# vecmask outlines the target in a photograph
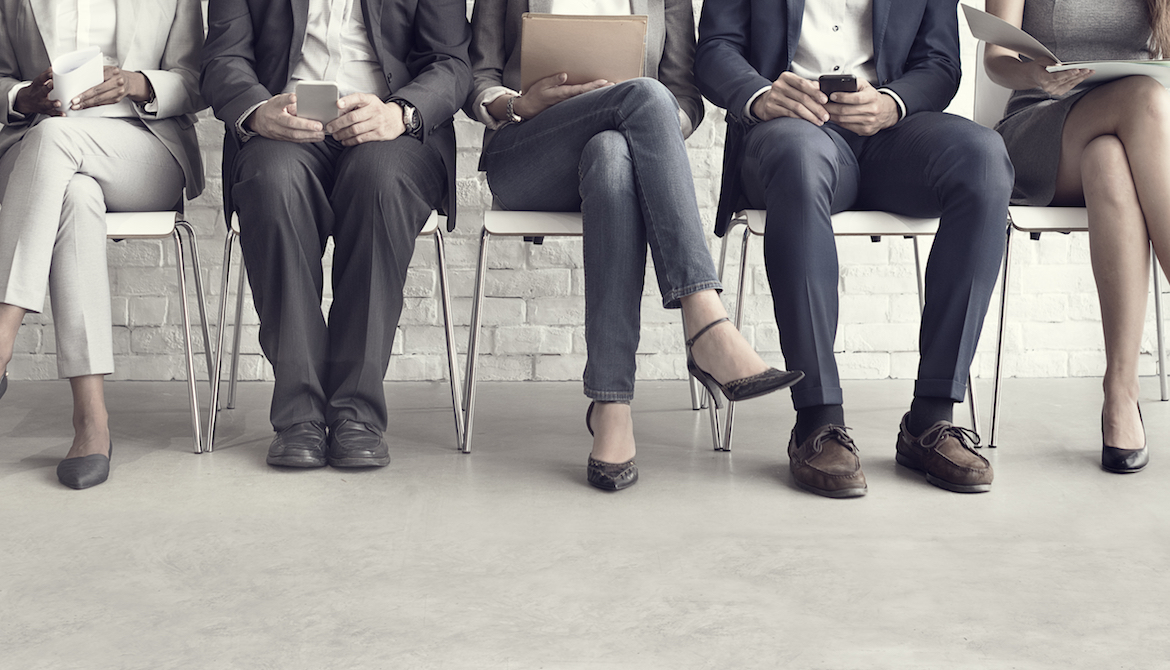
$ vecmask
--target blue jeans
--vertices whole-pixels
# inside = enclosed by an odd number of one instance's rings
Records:
[[[657,80],[642,78],[601,89],[560,102],[529,121],[500,128],[484,151],[482,164],[494,195],[500,204],[509,210],[582,211],[584,225],[585,319],[588,360],[584,375],[585,395],[597,401],[629,402],[633,397],[640,326],[640,304],[649,244],[665,308],[678,308],[682,297],[708,289],[721,290],[702,228],[686,151],[679,124],[678,106],[672,94]]]

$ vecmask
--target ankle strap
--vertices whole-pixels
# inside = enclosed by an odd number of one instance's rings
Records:
[[[700,337],[713,327],[722,323],[730,321],[729,317],[723,317],[708,324],[697,333],[686,341],[686,346],[689,347],[693,345]]]

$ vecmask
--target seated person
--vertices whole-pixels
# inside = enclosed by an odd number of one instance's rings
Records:
[[[70,380],[74,403],[74,441],[56,473],[63,484],[79,490],[107,481],[112,446],[103,389],[104,376],[114,371],[110,298],[106,253],[106,211],[167,211],[181,204],[183,195],[197,197],[205,184],[192,114],[205,107],[198,93],[198,51],[204,35],[199,0],[180,0],[168,3],[124,3],[111,0],[0,0],[0,225],[0,396],[8,388],[7,371],[24,313],[42,310],[47,286],[52,303],[59,375]],[[63,103],[49,98],[53,85],[51,58],[95,45],[105,57],[104,81]],[[42,25],[42,17],[59,17],[52,25]]]
[[[417,236],[432,211],[453,200],[455,141],[452,120],[471,84],[466,48],[470,37],[464,3],[456,0],[394,0],[378,3],[314,0],[298,4],[211,0],[201,82],[203,94],[225,125],[223,172],[226,213],[239,212],[242,249],[260,322],[260,344],[276,375],[270,418],[276,434],[266,457],[270,465],[311,468],[386,466],[391,459],[383,434],[389,426],[383,384],[403,303],[403,287]],[[338,118],[326,124],[297,116],[296,84],[306,80],[332,80],[339,87]],[[327,324],[322,316],[323,255],[328,237],[333,236],[333,299]]]

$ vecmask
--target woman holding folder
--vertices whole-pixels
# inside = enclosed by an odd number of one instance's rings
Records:
[[[702,121],[703,105],[692,78],[695,31],[691,0],[477,0],[473,9],[471,52],[475,85],[464,110],[487,125],[480,166],[499,205],[510,210],[579,211],[583,213],[587,362],[584,374],[584,394],[592,399],[585,421],[594,439],[587,467],[587,481],[602,490],[620,490],[637,482],[631,412],[640,324],[640,302],[649,245],[665,308],[681,308],[687,333],[688,369],[710,389],[721,388],[729,398],[740,400],[769,393],[797,382],[803,374],[769,368],[728,320],[719,296],[720,286],[701,225],[684,139]],[[521,15],[526,12],[549,14],[648,16],[644,76],[615,84],[603,79],[569,86],[566,72],[547,76],[520,92]]]
[[[1091,259],[1099,295],[1105,340],[1106,362],[1102,416],[1102,468],[1117,473],[1137,472],[1146,466],[1148,455],[1138,399],[1137,364],[1148,296],[1149,252],[1151,242],[1164,267],[1170,256],[1170,94],[1150,77],[1132,76],[1100,84],[1084,83],[1091,70],[1079,69],[1049,73],[1045,67],[1054,63],[1023,59],[1007,49],[989,44],[984,58],[992,80],[1015,91],[999,126],[1016,169],[1015,204],[1087,206]],[[1118,0],[1106,4],[1091,0],[986,0],[986,10],[1032,35],[1064,61],[1145,59],[1170,53],[1170,8],[1166,0]]]
[[[204,38],[199,0],[148,3],[129,0],[0,0],[0,370],[0,396],[7,388],[7,368],[24,314],[43,310],[47,284],[52,303],[59,375],[70,380],[74,402],[72,447],[56,469],[60,482],[74,489],[87,488],[107,481],[112,447],[103,390],[104,375],[113,372],[111,309],[106,257],[105,211],[169,210],[181,203],[184,187],[190,199],[200,194],[204,182],[192,115],[204,106],[198,94],[198,52]],[[97,48],[106,65],[94,64],[96,84],[78,91],[57,90],[70,98],[56,101],[51,60],[79,50]]]

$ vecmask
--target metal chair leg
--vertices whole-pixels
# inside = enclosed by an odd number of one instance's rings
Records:
[[[440,295],[447,349],[448,370],[457,442],[457,448],[462,449],[464,436],[463,411],[460,381],[459,377],[455,339],[454,322],[452,314],[444,239],[440,229],[434,232],[439,278]]]
[[[471,326],[467,357],[467,370],[465,396],[465,415],[463,441],[463,453],[470,453],[472,444],[472,432],[474,416],[479,331],[481,322],[482,304],[486,288],[487,250],[490,234],[485,226],[481,234],[480,251],[476,276],[476,292],[472,305]]]
[[[1166,363],[1165,357],[1162,297],[1160,286],[1161,282],[1160,278],[1161,272],[1156,254],[1151,248],[1153,279],[1154,302],[1155,308],[1157,343],[1158,365],[1160,388],[1160,396],[1162,401],[1170,400],[1170,395],[1168,391]]]
[[[217,347],[213,366],[209,372],[212,383],[212,387],[207,430],[207,452],[213,451],[215,430],[217,417],[225,339],[227,305],[229,299],[228,288],[234,233],[229,229],[226,237],[220,287],[221,295],[218,317]],[[239,328],[238,319],[235,328]]]
[[[191,249],[192,266],[201,323],[201,327],[205,349],[206,364],[209,370],[212,363],[213,352],[211,346],[209,329],[205,301],[197,242],[197,237],[190,223],[184,220],[178,220],[175,228],[186,230]]]
[[[1003,346],[1005,331],[1005,320],[1010,274],[1010,257],[1012,238],[1012,228],[1009,222],[1006,233],[1005,251],[1004,255],[998,333],[996,348],[991,424],[989,441],[987,447],[996,449],[998,436],[1000,396],[1001,391]]]
[[[238,274],[235,316],[233,334],[232,358],[230,369],[228,399],[226,405],[226,409],[234,409],[236,405],[236,395],[242,333],[242,316],[245,294],[247,271],[242,259]],[[239,235],[234,235],[237,240]]]
[[[187,382],[190,399],[194,448],[194,452],[198,454],[203,452],[194,364],[194,358],[188,300],[186,293],[185,264],[182,241],[178,226],[172,233],[176,251],[176,264],[178,276],[178,286],[183,316],[185,355],[187,371]]]
[[[744,314],[747,272],[747,264],[744,260],[747,258],[750,238],[752,234],[750,227],[745,227],[741,250],[741,257],[739,283],[737,294],[734,323],[737,330],[741,329]],[[735,402],[728,400],[725,421],[724,437],[721,450],[727,452],[731,451]]]

